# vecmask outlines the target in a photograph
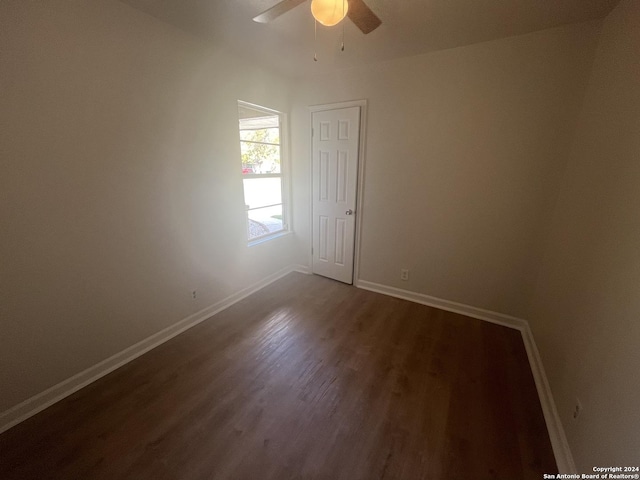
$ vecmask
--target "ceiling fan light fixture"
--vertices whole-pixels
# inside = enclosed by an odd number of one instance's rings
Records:
[[[344,19],[348,11],[348,0],[312,0],[311,5],[312,16],[320,23],[325,26],[334,26]]]

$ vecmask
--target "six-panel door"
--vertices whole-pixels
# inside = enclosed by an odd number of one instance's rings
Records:
[[[356,201],[360,120],[360,106],[340,109],[314,112],[312,116],[313,137],[312,141],[313,157],[313,187],[312,191],[313,199],[312,210],[313,257],[312,272],[351,284],[353,280],[353,271],[355,236]]]

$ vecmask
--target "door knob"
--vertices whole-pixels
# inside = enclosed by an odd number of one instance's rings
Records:
[[[353,210],[349,209],[345,212],[346,214],[347,215],[353,215]]]

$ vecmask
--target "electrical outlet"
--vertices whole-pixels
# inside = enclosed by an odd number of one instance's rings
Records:
[[[575,404],[573,412],[573,419],[576,420],[577,420],[581,413],[583,407],[579,399],[576,398]]]
[[[192,298],[195,299],[197,298],[197,292],[198,291],[194,290],[192,292]]]
[[[402,281],[408,281],[409,279],[409,270],[407,269],[401,269],[401,273],[400,278]]]

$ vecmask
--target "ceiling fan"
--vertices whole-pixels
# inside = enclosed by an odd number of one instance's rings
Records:
[[[368,34],[381,25],[381,21],[369,7],[365,4],[363,0],[344,0],[346,15],[364,34]],[[267,23],[271,21],[308,0],[281,0],[280,2],[253,18],[254,21],[260,23]],[[314,3],[327,3],[324,1],[312,0],[312,12],[314,9]],[[337,0],[337,4],[343,5],[342,0]],[[313,12],[315,18],[319,20],[315,13]],[[344,15],[339,18],[342,19]]]

